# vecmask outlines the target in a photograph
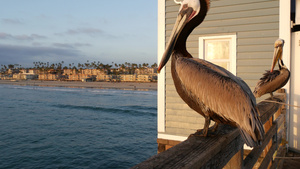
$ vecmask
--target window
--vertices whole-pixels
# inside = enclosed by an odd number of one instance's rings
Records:
[[[227,35],[223,36],[216,36],[200,37],[199,40],[199,58],[204,59],[215,64],[220,66],[228,70],[235,75],[236,75],[236,35]]]

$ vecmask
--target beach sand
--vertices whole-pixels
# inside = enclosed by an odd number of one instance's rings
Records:
[[[92,88],[107,89],[111,89],[132,90],[157,90],[157,83],[155,82],[145,82],[141,83],[137,82],[90,82],[70,81],[50,81],[30,80],[16,80],[18,81],[10,80],[0,80],[0,85],[3,84],[13,85],[28,86],[37,86],[54,87],[58,87],[79,88]]]

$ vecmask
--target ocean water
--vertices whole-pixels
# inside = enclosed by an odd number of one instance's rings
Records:
[[[99,89],[58,88],[50,87],[19,86],[9,85],[0,85],[0,168],[101,168],[129,168],[145,160],[157,152],[156,135],[156,115],[157,111],[156,101],[157,95],[156,91],[144,91]]]

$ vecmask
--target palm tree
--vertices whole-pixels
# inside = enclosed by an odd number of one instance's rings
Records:
[[[155,64],[151,65],[152,68],[156,68],[157,67],[157,63],[153,63]]]

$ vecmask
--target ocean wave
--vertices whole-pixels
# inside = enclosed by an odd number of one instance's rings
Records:
[[[49,91],[56,91],[67,92],[71,92],[80,91],[80,89],[75,88],[71,88],[55,87],[51,87],[35,86],[28,86],[12,85],[9,85],[5,86],[5,87],[13,89],[17,89],[30,90],[34,90]],[[4,85],[0,85],[0,87],[4,87]]]
[[[0,88],[7,88],[18,89],[31,90],[50,91],[68,92],[85,93],[89,93],[99,95],[109,96],[113,95],[118,94],[125,96],[130,95],[141,95],[141,96],[145,95],[149,95],[153,96],[157,95],[157,91],[153,91],[151,90],[147,91],[135,90],[128,90],[110,89],[103,89],[85,88],[76,88],[60,87],[56,87],[34,86],[29,86],[11,85],[0,85]]]
[[[152,116],[156,116],[156,108],[152,107],[142,106],[121,106],[120,108],[106,107],[93,106],[81,105],[77,105],[55,104],[57,105],[52,105],[59,108],[68,109],[85,110],[89,110],[102,112],[106,112],[120,114],[125,114],[145,116],[146,115]]]
[[[145,110],[156,111],[157,109],[157,107],[151,106],[143,106],[137,105],[133,105],[131,106],[124,106],[125,108],[132,109]]]
[[[89,89],[85,91],[97,94],[106,94],[113,95],[117,94],[126,95],[128,94],[129,95],[157,95],[157,91],[143,91],[131,90],[127,90],[111,89]]]

